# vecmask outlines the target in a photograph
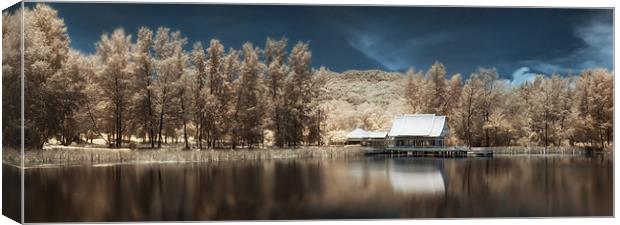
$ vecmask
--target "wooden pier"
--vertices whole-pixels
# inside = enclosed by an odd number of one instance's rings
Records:
[[[493,151],[489,149],[481,149],[462,147],[387,147],[383,148],[368,148],[364,149],[366,155],[394,155],[415,156],[438,157],[471,157],[469,156],[478,157],[489,157],[493,155]]]

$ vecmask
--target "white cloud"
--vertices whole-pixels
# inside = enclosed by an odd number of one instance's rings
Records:
[[[405,59],[405,57],[400,57],[393,52],[389,52],[394,49],[386,43],[379,36],[363,33],[355,35],[349,39],[349,44],[356,49],[361,52],[368,57],[376,61],[391,70],[400,70],[404,69],[408,67],[408,63]]]
[[[575,35],[585,42],[587,47],[581,49],[574,54],[583,56],[586,60],[583,61],[581,65],[583,68],[598,67],[605,67],[612,68],[613,50],[613,29],[612,25],[599,20],[595,20],[586,26],[577,28],[575,31]]]
[[[546,61],[532,60],[522,62],[533,70],[548,74],[558,73],[569,74],[579,73],[581,70],[595,68],[606,68],[613,69],[613,26],[607,22],[600,19],[594,19],[589,22],[576,27],[573,34],[584,42],[584,46],[563,57],[558,58]]]
[[[528,81],[533,81],[535,78],[536,74],[532,72],[531,71],[529,67],[521,67],[513,72],[512,77],[510,84],[513,87],[519,86],[524,83]]]
[[[404,70],[416,63],[413,61],[418,50],[427,46],[436,44],[449,40],[450,36],[443,33],[437,33],[409,38],[404,39],[394,38],[386,39],[377,34],[358,31],[351,31],[351,37],[347,40],[351,46],[368,57],[376,61],[388,69],[396,71],[399,70]]]

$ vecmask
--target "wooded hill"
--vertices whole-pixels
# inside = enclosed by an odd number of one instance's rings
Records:
[[[511,84],[511,80],[501,79],[495,69],[480,68],[464,80],[460,74],[447,75],[443,64],[437,61],[426,71],[415,71],[411,69],[405,74],[373,70],[365,71],[347,71],[341,74],[320,69],[319,73],[329,74],[326,96],[321,103],[328,112],[326,121],[328,133],[327,138],[334,142],[341,142],[344,134],[356,126],[368,130],[379,130],[388,131],[393,117],[403,113],[432,113],[448,116],[448,121],[451,131],[448,145],[490,146],[556,146],[571,145],[601,147],[611,147],[613,136],[613,74],[605,69],[590,69],[575,75],[536,75],[533,80],[515,86]]]

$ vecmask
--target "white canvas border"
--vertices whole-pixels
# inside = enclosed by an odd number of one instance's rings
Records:
[[[592,0],[585,1],[569,0],[506,0],[499,2],[487,0],[418,0],[414,2],[399,0],[272,0],[268,1],[248,0],[239,1],[237,0],[218,0],[214,1],[200,0],[134,0],[130,1],[124,0],[96,0],[96,2],[136,2],[151,3],[155,2],[160,3],[220,3],[243,4],[300,4],[323,5],[408,5],[441,6],[460,6],[475,7],[479,6],[494,7],[544,7],[577,8],[585,7],[590,8],[614,8],[614,43],[618,41],[618,37],[615,34],[618,22],[615,9],[618,1]],[[565,225],[578,224],[618,224],[617,218],[554,218],[534,219],[530,218],[524,219],[498,219],[491,218],[487,219],[406,219],[384,220],[364,220],[347,221],[337,220],[338,224],[409,224],[413,223],[422,225],[431,224],[439,225],[450,224],[481,225],[494,225],[498,223],[513,225],[525,223],[545,223],[546,225],[559,224]],[[250,222],[219,222],[229,224],[326,224],[336,222],[333,220],[305,220],[307,221],[283,222],[258,222],[254,221]],[[614,215],[618,215],[618,208],[615,204],[617,199],[618,187],[615,183],[616,178],[618,174],[618,167],[614,164]],[[0,5],[2,9],[6,8],[18,2],[17,0],[6,0],[0,1]],[[0,216],[0,223],[5,224],[16,223],[4,216]],[[88,1],[67,0],[57,0],[51,2],[86,2]],[[619,91],[615,84],[614,78],[614,97],[618,95]],[[614,44],[614,56],[618,53],[618,47]],[[618,58],[614,57],[614,71],[618,62]],[[614,111],[614,118],[618,118],[620,114],[618,111]],[[619,143],[616,134],[614,137],[614,143]],[[614,154],[614,162],[618,160],[618,155]],[[153,224],[161,224],[159,223],[139,223],[144,225]],[[618,124],[614,122],[614,130],[616,130]],[[168,224],[188,224],[186,223],[165,223]],[[618,105],[614,100],[614,107]],[[1,194],[0,196],[0,207],[1,205]]]

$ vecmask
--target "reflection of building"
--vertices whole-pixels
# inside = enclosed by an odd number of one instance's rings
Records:
[[[366,131],[360,128],[357,128],[346,135],[347,139],[346,144],[349,145],[357,145],[375,147],[384,147],[384,143],[387,132],[375,131]]]
[[[437,116],[433,114],[405,114],[394,118],[391,129],[387,135],[387,146],[390,147],[445,147],[445,139],[449,132],[445,116]]]
[[[392,191],[396,193],[411,195],[432,195],[445,194],[448,182],[444,169],[442,160],[430,160],[423,158],[385,158],[382,157],[378,158],[368,158],[362,161],[356,161],[346,165],[348,170],[348,174],[353,180],[355,184],[360,184],[366,187],[371,186],[378,187],[382,190],[387,192]]]
[[[442,171],[441,165],[437,165],[436,163],[410,162],[411,161],[400,162],[397,160],[390,161],[388,173],[390,183],[394,191],[409,194],[444,194],[445,192],[446,185]]]

